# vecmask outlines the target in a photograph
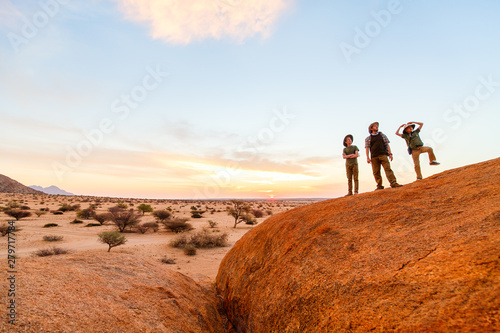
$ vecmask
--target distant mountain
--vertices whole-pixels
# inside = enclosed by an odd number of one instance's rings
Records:
[[[47,194],[58,195],[76,195],[74,194],[61,189],[56,186],[53,185],[45,188],[40,186],[34,185],[28,187],[30,188]]]
[[[6,176],[0,174],[0,193],[5,193],[28,194],[43,194],[41,192],[26,186]]]

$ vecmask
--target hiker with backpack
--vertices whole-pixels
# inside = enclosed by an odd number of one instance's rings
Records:
[[[417,176],[417,180],[421,180],[423,178],[421,172],[419,156],[423,153],[428,153],[430,165],[439,165],[440,163],[436,161],[436,157],[435,156],[432,148],[425,146],[420,138],[419,134],[422,127],[424,123],[416,122],[410,122],[401,125],[397,130],[396,134],[405,140],[408,148],[408,152],[412,157],[414,164],[414,168]],[[417,129],[414,128],[418,125]],[[401,128],[402,132],[400,134]]]
[[[370,136],[367,137],[365,141],[365,145],[367,157],[367,163],[372,164],[373,174],[377,184],[376,190],[384,189],[384,186],[382,185],[381,166],[383,167],[387,178],[392,188],[401,187],[402,185],[398,184],[395,176],[391,168],[389,160],[392,161],[393,157],[387,136],[378,130],[379,126],[379,122],[370,123],[369,130]]]

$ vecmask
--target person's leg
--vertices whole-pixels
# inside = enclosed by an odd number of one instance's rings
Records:
[[[382,179],[380,167],[381,166],[380,162],[379,157],[375,157],[371,159],[372,168],[373,174],[377,184],[377,188],[383,188],[382,181]]]
[[[348,194],[352,194],[352,186],[353,170],[352,165],[346,165],[346,171],[348,182]]]
[[[389,160],[387,156],[385,155],[381,156],[379,156],[380,158],[381,163],[384,169],[386,176],[388,180],[391,185],[392,186],[397,183],[396,177],[395,176],[391,168]]]
[[[413,149],[412,152],[412,157],[414,164],[414,168],[416,173],[417,179],[422,179],[422,175],[420,165],[419,157],[422,152],[423,152],[420,146],[419,148]]]
[[[432,148],[430,147],[424,146],[420,147],[422,153],[428,153],[429,159],[430,164],[431,162],[436,161],[436,157],[434,153]]]
[[[359,173],[358,164],[356,164],[353,166],[353,170],[354,186],[354,193],[357,194],[358,194],[359,186],[358,175]]]

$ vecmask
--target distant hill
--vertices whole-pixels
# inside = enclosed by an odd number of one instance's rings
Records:
[[[26,186],[4,175],[0,175],[0,193],[6,193],[29,194],[43,194],[41,192]]]
[[[71,193],[61,189],[56,186],[53,185],[48,187],[43,187],[35,185],[32,185],[28,187],[47,194],[58,195],[76,195],[72,193]]]

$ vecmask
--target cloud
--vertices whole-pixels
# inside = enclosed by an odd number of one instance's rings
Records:
[[[226,36],[239,42],[245,39],[259,34],[265,37],[269,36],[272,27],[275,22],[293,0],[158,0],[115,0],[119,5],[120,10],[124,13],[126,18],[132,21],[146,23],[150,28],[150,32],[153,38],[160,39],[173,44],[187,44],[191,42],[208,38],[220,39]]]

